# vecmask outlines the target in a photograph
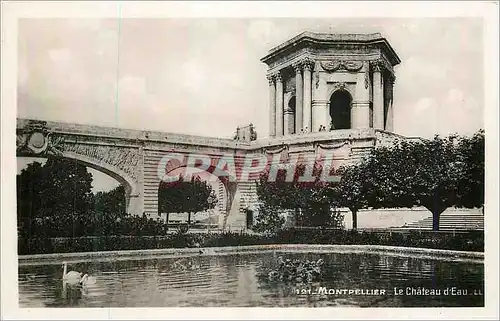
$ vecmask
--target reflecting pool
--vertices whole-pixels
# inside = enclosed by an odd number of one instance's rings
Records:
[[[255,254],[237,254],[210,256],[196,256],[140,260],[97,262],[86,262],[69,264],[70,269],[88,272],[96,281],[82,288],[62,283],[62,270],[60,262],[50,265],[28,265],[19,267],[19,307],[220,307],[319,307],[330,306],[365,307],[484,307],[484,264],[476,261],[461,261],[362,253],[301,253],[272,251]],[[322,281],[309,284],[298,284],[294,282],[269,282],[267,274],[277,263],[279,257],[304,260],[324,260]]]

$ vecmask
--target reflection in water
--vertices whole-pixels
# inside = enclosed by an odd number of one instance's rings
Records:
[[[307,306],[311,307],[332,306],[406,306],[484,306],[484,296],[472,294],[474,290],[484,292],[484,264],[434,260],[373,254],[334,254],[290,253],[275,252],[271,253],[218,256],[202,256],[179,258],[107,262],[88,262],[76,264],[75,268],[83,268],[96,278],[96,282],[81,288],[63,283],[59,265],[19,266],[19,287],[20,307],[163,307],[202,306],[206,307],[229,306]],[[304,260],[324,259],[324,281],[305,284],[268,283],[267,273],[276,266],[278,255],[286,258]],[[395,295],[394,288],[416,288],[443,289],[453,287],[470,290],[467,296],[447,295],[433,296]],[[368,295],[315,293],[321,286],[330,289],[384,289],[386,294]]]
[[[62,285],[61,298],[65,305],[71,306],[78,305],[78,301],[82,298],[83,290],[83,288],[67,282],[68,281],[62,280]]]

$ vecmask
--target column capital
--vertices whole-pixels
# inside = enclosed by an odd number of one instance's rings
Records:
[[[371,68],[373,72],[381,72],[381,71],[383,68],[384,67],[382,62],[378,60],[375,60],[370,62]]]
[[[266,75],[266,77],[269,83],[269,85],[273,85],[275,82],[275,74],[270,74]]]
[[[294,69],[296,73],[297,74],[301,73],[303,68],[302,62],[297,62],[292,65],[292,66]]]
[[[375,72],[383,72],[391,77],[395,77],[395,73],[392,65],[386,60],[382,58],[381,58],[370,61],[371,70]]]
[[[312,71],[314,68],[315,63],[312,59],[307,57],[308,58],[304,58],[301,62],[301,64],[304,70],[307,70]]]
[[[282,79],[281,71],[280,73],[279,71],[275,73],[274,76],[276,82],[282,82],[283,78]]]

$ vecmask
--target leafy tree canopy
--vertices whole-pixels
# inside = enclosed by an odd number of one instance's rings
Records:
[[[91,191],[92,176],[83,165],[69,159],[50,157],[43,166],[37,162],[30,164],[17,175],[18,224],[23,234],[30,234],[41,233],[42,227],[55,230],[76,231],[81,221],[85,221],[93,208],[93,195]]]
[[[316,162],[312,164],[299,163],[295,168],[289,167],[285,169],[278,169],[276,173],[269,165],[259,179],[257,187],[257,194],[260,202],[265,204],[267,211],[264,213],[272,213],[272,209],[293,210],[295,214],[295,221],[300,225],[309,226],[336,225],[340,223],[331,214],[331,208],[337,206],[336,199],[327,193],[328,187],[335,183],[326,182],[320,178],[323,168],[320,163]],[[304,180],[305,177],[312,177],[312,179]],[[288,174],[291,170],[293,174]]]
[[[457,135],[451,135],[445,138],[436,135],[433,139],[407,140],[401,140],[392,146],[376,148],[372,152],[369,158],[360,166],[372,176],[366,176],[366,185],[370,188],[366,192],[367,205],[376,208],[406,207],[423,206],[433,213],[433,230],[439,229],[439,220],[440,214],[450,207],[481,207],[484,203],[484,132],[480,131],[471,137],[461,137]]]
[[[201,212],[215,207],[217,200],[215,193],[211,185],[197,176],[193,176],[190,181],[186,181],[182,176],[178,181],[172,182],[161,182],[159,189],[159,208],[161,213],[189,213],[189,224],[191,213]]]

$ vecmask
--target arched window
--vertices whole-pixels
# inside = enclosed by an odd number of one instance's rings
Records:
[[[331,123],[330,124],[330,129],[351,129],[351,106],[352,98],[348,91],[342,90],[336,90],[332,95],[330,99],[329,111]]]

